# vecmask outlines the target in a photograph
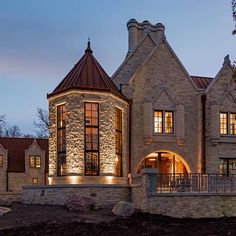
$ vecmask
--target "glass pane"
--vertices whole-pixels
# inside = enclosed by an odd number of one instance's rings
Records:
[[[35,167],[35,160],[34,156],[30,156],[30,166],[31,168]]]
[[[36,167],[39,168],[40,168],[41,164],[41,161],[39,156],[34,157],[36,158]]]
[[[220,134],[227,134],[227,125],[228,121],[227,117],[227,113],[220,113]]]
[[[4,156],[0,155],[0,167],[3,167],[3,157]]]
[[[85,158],[85,174],[88,175],[97,175],[98,173],[98,153],[91,152],[87,152]]]
[[[165,112],[165,133],[173,133],[173,112]]]
[[[154,132],[157,133],[163,133],[163,122],[162,115],[162,111],[155,111],[154,114]]]
[[[235,136],[236,132],[236,114],[235,113],[231,113],[230,116],[230,134],[234,134]]]
[[[67,170],[66,163],[66,153],[59,153],[58,156],[58,171],[59,175],[66,175]]]

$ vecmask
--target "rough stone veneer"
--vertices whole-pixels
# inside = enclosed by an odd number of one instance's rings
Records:
[[[54,205],[64,205],[67,199],[76,196],[81,196],[93,198],[95,202],[96,208],[105,207],[111,207],[115,204],[120,201],[130,201],[130,187],[126,185],[121,185],[89,184],[86,185],[63,185],[41,186],[25,186],[23,189],[23,203],[29,204]]]
[[[67,162],[67,175],[71,176],[84,175],[84,102],[95,102],[99,103],[99,136],[100,150],[99,175],[115,175],[115,164],[116,166],[115,157],[115,107],[120,108],[123,112],[123,135],[122,164],[123,176],[127,177],[128,171],[128,103],[125,101],[109,93],[105,93],[78,91],[71,91],[66,93],[49,99],[49,130],[50,134],[49,141],[49,177],[53,177],[52,182],[56,183],[57,175],[57,145],[56,135],[57,131],[56,122],[56,118],[57,106],[64,103],[68,114],[68,118],[66,126],[66,140]]]

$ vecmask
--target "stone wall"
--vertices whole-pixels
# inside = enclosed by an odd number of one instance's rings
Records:
[[[39,204],[43,205],[47,204],[52,205],[64,205],[67,199],[74,196],[81,196],[93,198],[95,202],[96,208],[111,207],[118,202],[122,200],[125,201],[130,201],[130,186],[118,185],[89,184],[83,185],[62,185],[40,186],[25,186],[23,189],[23,203],[30,204]]]
[[[0,193],[6,191],[7,185],[6,187],[7,183],[7,172],[6,174],[7,168],[7,161],[8,161],[7,157],[8,151],[2,147],[1,143],[0,146],[0,155],[4,156],[3,157],[3,165],[4,166],[0,167]]]
[[[95,102],[99,103],[99,144],[100,157],[99,168],[100,166],[99,175],[107,176],[106,175],[114,176],[116,168],[115,167],[116,160],[115,151],[115,107],[120,108],[123,112],[123,133],[122,164],[123,175],[121,176],[127,177],[128,173],[128,139],[129,125],[128,127],[129,119],[129,106],[127,102],[109,93],[77,91],[72,91],[49,99],[49,114],[50,126],[49,149],[49,177],[57,177],[57,161],[56,132],[57,134],[56,125],[56,109],[57,105],[65,103],[68,116],[66,127],[66,139],[67,161],[67,174],[71,176],[80,176],[84,175],[84,102]]]
[[[155,174],[152,170],[144,169],[141,177],[138,177],[138,181],[132,181],[131,194],[131,200],[136,206],[138,208],[145,212],[153,214],[160,214],[175,217],[205,218],[208,217],[227,217],[236,216],[236,192],[228,193],[192,193],[194,192],[157,193],[157,183]]]
[[[22,194],[18,193],[0,193],[0,206],[4,205],[8,205],[12,203],[13,202],[21,202],[22,200]]]

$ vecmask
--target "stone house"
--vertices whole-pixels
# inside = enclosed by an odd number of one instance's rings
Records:
[[[0,194],[5,193],[18,193],[22,192],[22,185],[41,184],[47,184],[48,162],[48,139],[17,138],[10,138],[0,137]]]
[[[49,105],[50,132],[49,145],[49,184],[66,183],[127,183],[128,177],[140,174],[143,168],[155,168],[160,173],[216,173],[225,174],[236,173],[236,102],[235,82],[232,78],[232,68],[228,56],[225,57],[223,65],[215,78],[196,76],[190,76],[167,41],[165,35],[165,27],[160,23],[153,25],[147,21],[140,23],[132,18],[127,24],[129,36],[129,47],[127,55],[124,61],[114,74],[111,80],[93,56],[89,43],[84,55],[54,91],[48,95]]]
[[[164,25],[160,24],[153,25],[147,21],[140,23],[132,18],[127,24],[129,39],[128,51],[124,61],[111,78],[107,74],[95,58],[89,42],[84,54],[62,81],[48,96],[49,106],[49,116],[48,185],[36,185],[23,187],[23,202],[31,204],[56,204],[63,205],[69,197],[78,195],[95,198],[96,206],[110,206],[121,200],[130,200],[139,208],[146,212],[163,214],[182,217],[203,217],[236,216],[236,195],[236,186],[236,145],[236,84],[232,77],[233,71],[228,55],[224,59],[222,67],[214,78],[189,75],[166,39]]]

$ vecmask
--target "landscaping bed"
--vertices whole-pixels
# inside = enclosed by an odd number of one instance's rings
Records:
[[[123,235],[121,236],[130,235],[134,236],[139,235],[219,235],[236,235],[236,217],[229,218],[209,219],[190,219],[186,218],[182,219],[174,218],[158,215],[154,215],[142,213],[138,213],[128,218],[124,218],[113,216],[110,209],[101,209],[92,211],[85,213],[69,212],[65,207],[57,206],[23,205],[25,204],[16,203],[11,206],[12,211],[0,218],[0,235],[8,236],[15,235],[19,236],[24,235],[24,236],[41,235],[69,236],[78,235],[106,235],[108,236]]]

